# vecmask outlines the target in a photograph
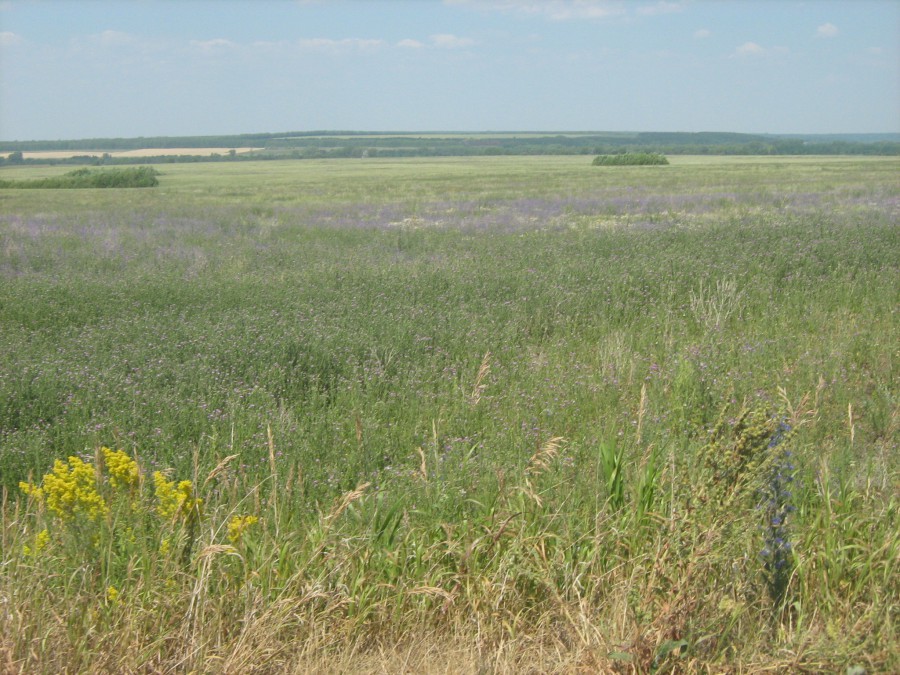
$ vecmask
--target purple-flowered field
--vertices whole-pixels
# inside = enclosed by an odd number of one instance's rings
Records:
[[[0,190],[0,478],[4,491],[0,599],[0,662],[24,670],[84,670],[101,660],[109,671],[151,672],[187,668],[205,672],[272,671],[398,669],[403,656],[434,672],[425,655],[456,649],[463,669],[611,672],[896,669],[897,534],[900,260],[900,165],[895,159],[674,158],[668,167],[594,167],[584,158],[427,159],[167,165],[157,188],[142,190]],[[64,617],[46,608],[73,607]]]

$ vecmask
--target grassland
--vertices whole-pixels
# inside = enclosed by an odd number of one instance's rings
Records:
[[[583,156],[192,164],[166,166],[156,188],[141,190],[0,190],[0,538],[0,668],[15,672],[803,672],[900,670],[898,654],[898,316],[900,293],[900,161],[894,158],[670,158],[671,166],[598,168]],[[64,167],[0,169],[0,180],[61,176]]]
[[[207,147],[203,148],[146,148],[130,150],[113,151],[95,150],[60,150],[28,151],[22,153],[24,159],[44,160],[65,159],[80,156],[88,156],[100,158],[104,155],[108,155],[113,158],[133,158],[137,159],[149,157],[163,156],[202,155],[226,155],[232,150],[238,154],[242,154],[252,152],[261,148],[240,147],[236,148]],[[10,153],[0,150],[0,155]]]

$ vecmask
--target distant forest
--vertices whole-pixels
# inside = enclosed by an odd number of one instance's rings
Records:
[[[120,164],[207,161],[235,161],[273,159],[519,155],[606,155],[641,152],[676,155],[900,155],[900,134],[792,135],[767,135],[715,132],[671,132],[495,133],[312,131],[211,136],[118,138],[40,141],[0,141],[0,163],[81,164]],[[20,153],[32,151],[63,151],[105,153],[158,147],[162,152],[156,157],[125,157],[78,155],[65,159],[27,159]],[[224,152],[220,155],[165,155],[165,148],[260,148],[247,154]]]

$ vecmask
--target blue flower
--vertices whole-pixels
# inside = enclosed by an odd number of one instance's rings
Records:
[[[779,449],[791,427],[782,421],[775,430],[768,444],[769,452],[779,453],[774,459],[771,472],[761,494],[765,518],[765,547],[762,551],[766,580],[772,600],[779,606],[784,603],[791,574],[792,564],[792,547],[787,526],[787,516],[796,509],[791,503],[792,493],[786,488],[794,479],[795,466],[790,460],[792,456],[791,450]]]

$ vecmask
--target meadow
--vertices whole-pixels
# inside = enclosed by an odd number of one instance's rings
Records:
[[[669,166],[591,167],[591,157],[545,157],[368,159],[179,164],[160,168],[158,188],[0,191],[0,669],[12,672],[898,672],[899,469],[900,159],[844,157],[671,157]],[[65,167],[0,168],[0,180],[62,176]]]

